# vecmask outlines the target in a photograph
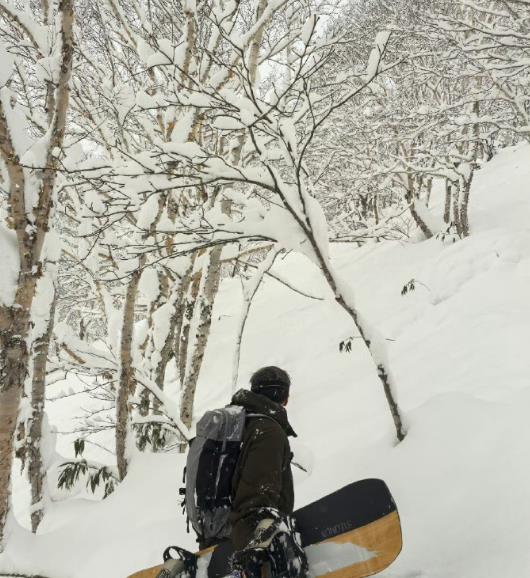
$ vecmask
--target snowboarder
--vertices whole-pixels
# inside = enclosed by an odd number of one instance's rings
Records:
[[[269,366],[256,370],[251,379],[251,390],[239,390],[233,397],[231,404],[245,408],[247,418],[240,454],[233,477],[233,503],[230,518],[232,526],[231,541],[235,552],[232,558],[232,567],[241,571],[247,576],[261,576],[263,564],[270,564],[270,574],[277,575],[281,574],[297,578],[305,575],[307,564],[303,550],[297,541],[290,517],[294,506],[294,494],[291,461],[292,456],[288,436],[296,436],[287,418],[286,406],[289,398],[290,382],[289,375],[279,367]]]
[[[261,567],[264,562],[272,563],[274,574],[283,573],[296,576],[302,576],[307,565],[302,549],[297,542],[290,519],[294,505],[293,477],[291,470],[292,455],[288,436],[297,436],[288,421],[286,408],[291,381],[286,371],[278,367],[270,366],[257,370],[250,380],[251,390],[238,390],[232,399],[232,405],[241,406],[245,409],[247,417],[241,451],[233,478],[233,500],[231,518],[232,527],[231,542],[236,551],[232,558],[232,565],[247,574],[261,576]]]
[[[246,578],[261,578],[268,573],[274,578],[304,578],[307,567],[305,556],[293,527],[291,516],[294,504],[293,479],[291,469],[291,453],[288,437],[296,435],[289,424],[285,407],[289,399],[290,377],[285,371],[277,367],[269,366],[256,371],[251,379],[251,390],[238,390],[227,407],[207,411],[196,424],[196,436],[191,440],[186,462],[185,477],[186,486],[181,491],[185,496],[184,505],[188,520],[196,533],[200,551],[215,546],[208,568],[209,578],[220,578],[233,571],[237,574],[244,573]],[[193,566],[193,555],[186,557],[181,548],[175,547],[182,561]]]

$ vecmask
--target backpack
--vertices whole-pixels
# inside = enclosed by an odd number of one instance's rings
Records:
[[[191,440],[186,463],[185,473],[184,506],[189,521],[197,534],[201,547],[206,547],[230,536],[231,528],[229,520],[232,503],[232,481],[235,469],[240,453],[246,417],[245,408],[238,406],[227,406],[227,407],[206,412],[196,425],[196,437]]]

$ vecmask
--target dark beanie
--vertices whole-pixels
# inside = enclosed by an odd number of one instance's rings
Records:
[[[251,386],[251,390],[256,393],[263,395],[276,402],[281,403],[285,402],[289,398],[290,379],[288,373],[279,367],[273,366],[267,366],[256,371],[252,376],[250,380]]]

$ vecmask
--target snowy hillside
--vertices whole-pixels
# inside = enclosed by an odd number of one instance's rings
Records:
[[[297,506],[351,481],[367,477],[383,477],[395,496],[403,525],[404,550],[381,578],[521,578],[530,575],[530,514],[528,449],[530,445],[530,357],[528,350],[530,319],[530,146],[506,149],[478,172],[472,187],[470,212],[471,236],[455,243],[431,241],[374,243],[359,249],[347,244],[332,246],[333,262],[354,288],[361,311],[387,339],[391,364],[398,386],[398,399],[405,416],[408,436],[396,447],[392,422],[374,366],[360,340],[354,339],[351,353],[339,352],[339,343],[353,335],[350,319],[337,307],[318,271],[302,257],[291,255],[277,262],[273,270],[312,298],[305,297],[268,277],[253,303],[242,350],[240,386],[245,386],[252,371],[262,365],[279,364],[291,373],[293,384],[288,409],[292,424],[299,436],[293,447],[299,461],[309,467],[309,473],[295,472]],[[105,501],[95,501],[82,496],[53,503],[36,537],[12,522],[8,550],[0,556],[1,571],[27,571],[55,578],[124,578],[132,571],[159,562],[163,548],[172,543],[194,547],[176,500],[182,474],[182,455],[171,453],[162,455],[137,454],[125,482]],[[239,280],[224,281],[214,312],[214,334],[209,342],[198,393],[196,413],[229,402],[234,335],[242,298]],[[50,404],[49,419],[61,431],[69,430],[71,399]],[[59,436],[58,449],[63,455],[71,454],[71,436]],[[16,486],[17,512],[22,521],[26,497]],[[98,448],[89,450],[96,459],[109,459]],[[413,279],[415,289],[402,295],[402,288]],[[56,394],[73,384],[61,383],[52,388]]]

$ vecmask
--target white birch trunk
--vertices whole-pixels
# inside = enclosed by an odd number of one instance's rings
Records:
[[[57,152],[63,144],[69,99],[69,87],[73,57],[73,0],[60,0],[57,9],[61,17],[59,31],[61,51],[60,70],[53,100],[53,114],[49,115],[51,123],[49,129],[50,138],[46,148],[45,163],[38,184],[38,190],[26,191],[26,187],[35,187],[35,183],[26,181],[11,134],[18,127],[10,127],[3,107],[0,102],[0,157],[6,168],[9,179],[9,216],[17,236],[20,265],[17,289],[13,305],[0,307],[0,551],[3,547],[5,538],[4,532],[10,504],[10,479],[13,462],[13,437],[17,421],[20,401],[30,362],[28,346],[31,310],[38,280],[42,274],[42,251],[48,228],[58,166]],[[26,198],[35,198],[35,206],[27,206]],[[33,227],[27,227],[30,214],[33,221]]]
[[[57,295],[54,293],[50,309],[49,318],[46,332],[36,340],[34,345],[33,372],[31,392],[31,417],[27,447],[28,472],[31,488],[31,519],[32,531],[36,532],[45,514],[44,505],[45,500],[44,491],[47,465],[43,457],[42,444],[44,435],[43,428],[45,412],[45,393],[47,361],[50,341],[52,336],[55,317]]]
[[[212,312],[220,281],[221,271],[221,258],[222,246],[217,246],[209,250],[208,260],[203,269],[204,282],[196,303],[197,311],[197,322],[193,336],[193,350],[189,351],[190,343],[188,343],[188,360],[182,384],[181,405],[181,419],[188,429],[192,423],[195,393],[210,332],[212,321]]]
[[[131,413],[130,398],[134,394],[135,383],[132,351],[136,301],[141,272],[145,264],[145,256],[139,258],[138,268],[132,273],[127,288],[123,312],[120,348],[120,362],[119,379],[116,403],[116,455],[118,471],[120,480],[124,479],[127,473],[128,465],[127,446],[130,433],[130,417]]]

